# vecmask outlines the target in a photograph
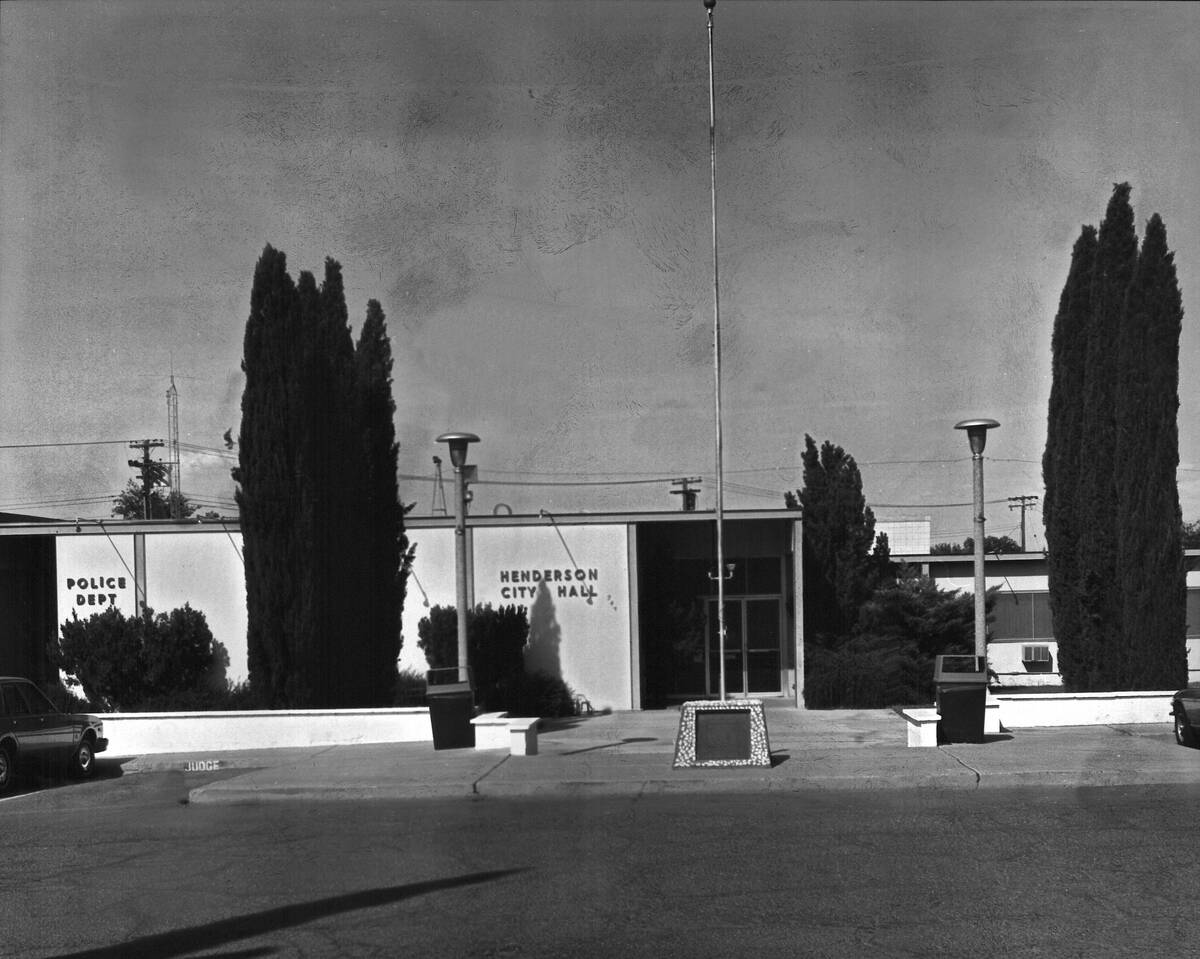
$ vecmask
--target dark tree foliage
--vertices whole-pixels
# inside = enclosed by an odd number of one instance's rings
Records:
[[[885,536],[876,544],[874,514],[865,501],[860,473],[853,457],[827,440],[819,450],[811,436],[806,435],[803,459],[803,487],[797,495],[786,494],[787,507],[802,509],[805,641],[830,646],[853,632],[861,608],[878,586],[891,580],[893,570]]]
[[[1022,552],[1020,545],[1010,537],[1006,536],[984,536],[984,553],[991,555]],[[974,555],[974,537],[968,537],[960,544],[942,543],[934,544],[930,551],[931,555]]]
[[[1122,687],[1136,689],[1174,688],[1186,682],[1186,573],[1182,541],[1182,519],[1177,489],[1179,344],[1183,311],[1173,254],[1168,250],[1165,226],[1157,214],[1148,222],[1137,267],[1127,297],[1125,317],[1118,340],[1120,402],[1116,414],[1116,485],[1121,513],[1117,543],[1118,590],[1122,605],[1116,676]]]
[[[361,432],[364,462],[363,515],[369,519],[368,538],[364,543],[368,582],[362,614],[369,634],[382,640],[370,646],[373,661],[366,666],[374,687],[369,691],[372,699],[387,699],[396,680],[395,665],[401,650],[401,617],[412,553],[404,529],[404,514],[397,482],[398,445],[395,436],[391,372],[393,363],[384,312],[377,300],[370,300],[355,352],[357,394],[355,416]]]
[[[525,607],[511,605],[494,608],[489,604],[475,606],[468,617],[467,629],[468,653],[478,705],[487,710],[508,709],[511,705],[509,691],[519,685],[524,672],[524,652],[529,634],[528,614]],[[418,625],[418,646],[424,653],[431,670],[458,666],[457,627],[457,610],[453,607],[434,606]]]
[[[974,653],[974,597],[969,593],[940,589],[930,576],[923,575],[917,567],[903,565],[894,583],[877,591],[865,605],[860,616],[860,628],[863,633],[896,642],[911,642],[929,673],[925,681],[932,681],[933,658],[938,654]],[[990,610],[994,605],[995,588],[985,598],[985,609]]]
[[[1174,687],[1186,680],[1182,528],[1175,474],[1178,461],[1178,346],[1183,312],[1173,261],[1160,218],[1151,218],[1140,256],[1127,184],[1118,184],[1095,242],[1087,226],[1077,244],[1054,328],[1053,379],[1043,466],[1051,606],[1064,684],[1070,689],[1094,691]]]
[[[147,607],[142,614],[127,617],[115,606],[81,621],[76,615],[62,624],[55,657],[57,667],[79,681],[90,704],[106,710],[139,711],[198,708],[221,701],[229,690],[225,675],[230,660],[224,646],[213,638],[204,614],[187,605],[158,616]]]
[[[245,376],[238,447],[240,464],[233,472],[243,538],[248,620],[248,667],[250,684],[268,706],[288,706],[297,690],[289,682],[295,638],[307,615],[307,554],[311,551],[302,534],[301,492],[298,485],[300,432],[296,414],[301,342],[297,289],[287,272],[285,255],[267,245],[256,266],[251,294],[251,307],[245,330],[242,366]]]
[[[174,509],[178,502],[178,517],[185,518],[192,516],[196,511],[196,507],[192,505],[184,494],[171,491],[165,494],[160,489],[156,488],[150,492],[150,519],[170,519],[176,516]],[[144,519],[146,511],[145,496],[141,485],[135,480],[131,479],[124,490],[114,499],[112,515],[127,519]]]
[[[354,391],[353,345],[348,323],[340,266],[334,260],[326,260],[324,280],[319,290],[313,277],[305,271],[298,280],[301,351],[300,378],[293,404],[298,420],[300,458],[296,480],[300,488],[300,527],[311,552],[306,560],[308,618],[296,631],[289,703],[326,707],[383,705],[364,700],[365,652],[370,640],[364,629],[361,601],[366,572],[362,541],[361,489],[364,482],[361,446],[353,413]]]
[[[886,535],[876,538],[874,514],[866,504],[859,471],[853,457],[827,440],[819,449],[811,436],[806,435],[803,457],[803,489],[785,497],[789,508],[802,508],[805,659],[804,699],[809,708],[865,706],[906,701],[905,690],[913,689],[917,666],[909,648],[859,632],[859,621],[863,610],[878,590],[894,583],[895,567],[890,558]]]
[[[1082,409],[1088,338],[1091,320],[1092,284],[1098,235],[1094,226],[1084,226],[1074,247],[1070,269],[1061,297],[1052,335],[1052,381],[1048,412],[1047,439],[1043,460],[1044,497],[1043,510],[1051,586],[1050,601],[1054,633],[1058,643],[1060,664],[1064,677],[1086,669],[1080,645],[1079,583],[1080,579],[1079,537],[1084,516],[1078,501],[1083,452]]]
[[[390,354],[377,303],[359,360],[351,337],[340,265],[327,259],[321,287],[307,271],[292,285],[283,254],[267,246],[256,269],[243,360],[246,382],[236,478],[245,544],[250,680],[257,694],[273,707],[362,707],[387,705],[394,694],[400,637],[402,530],[402,515],[396,484],[394,435],[391,431]]]
[[[972,652],[974,647],[974,600],[970,594],[943,590],[914,567],[902,565],[894,582],[879,588],[860,610],[858,628],[852,637],[835,647],[806,649],[805,703],[810,708],[869,708],[928,703],[934,698],[932,682],[935,655]],[[988,591],[987,608],[994,606],[994,592]]]
[[[1118,580],[1116,560],[1120,513],[1116,483],[1116,416],[1118,401],[1118,367],[1115,346],[1120,334],[1127,290],[1136,264],[1137,250],[1129,183],[1117,184],[1100,227],[1092,284],[1092,314],[1085,357],[1080,434],[1086,442],[1086,460],[1080,472],[1077,501],[1081,513],[1086,512],[1087,522],[1078,522],[1080,571],[1078,590],[1079,606],[1078,673],[1070,680],[1092,690],[1108,690],[1120,685],[1115,669],[1119,651],[1121,603],[1115,586]],[[1065,665],[1060,650],[1060,669]],[[1069,650],[1068,663],[1076,652]]]

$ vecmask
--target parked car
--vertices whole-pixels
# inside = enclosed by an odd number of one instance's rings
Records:
[[[27,679],[15,677],[0,677],[0,793],[7,791],[13,785],[19,767],[65,765],[70,773],[81,778],[90,777],[94,771],[96,754],[105,751],[108,745],[101,720],[92,715],[61,712],[40,689]]]
[[[1200,687],[1190,687],[1177,691],[1172,698],[1172,714],[1174,718],[1174,726],[1175,738],[1180,745],[1194,747],[1200,744]]]

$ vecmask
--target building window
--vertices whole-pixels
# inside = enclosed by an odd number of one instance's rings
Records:
[[[1045,592],[1016,592],[1007,590],[997,594],[994,609],[994,621],[991,626],[991,637],[996,640],[1053,640],[1053,630],[1049,604],[1049,594]]]

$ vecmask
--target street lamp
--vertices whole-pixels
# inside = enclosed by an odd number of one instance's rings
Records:
[[[968,437],[973,463],[974,537],[974,572],[975,656],[986,657],[986,630],[984,552],[985,525],[984,506],[984,479],[983,456],[988,430],[1000,427],[999,421],[981,418],[961,421],[955,425],[955,429],[965,430]]]
[[[454,472],[456,514],[455,527],[456,587],[457,597],[457,651],[459,682],[469,682],[467,631],[468,599],[468,584],[465,517],[467,498],[467,484],[475,475],[475,467],[466,464],[469,443],[479,442],[479,437],[472,433],[460,432],[448,432],[437,437],[437,442],[447,443]]]

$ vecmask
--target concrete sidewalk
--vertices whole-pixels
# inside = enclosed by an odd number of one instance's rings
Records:
[[[1176,746],[1169,723],[1009,730],[981,744],[956,744],[930,748],[908,748],[906,722],[891,710],[811,712],[773,706],[766,711],[772,768],[672,768],[679,711],[624,712],[544,723],[536,756],[510,756],[507,750],[434,750],[430,742],[141,757],[125,764],[125,770],[219,770],[219,777],[190,791],[192,803],[239,803],[295,800],[384,799],[665,794],[704,791],[780,791],[901,788],[962,789],[1031,785],[1089,786],[1200,782],[1200,751]]]

